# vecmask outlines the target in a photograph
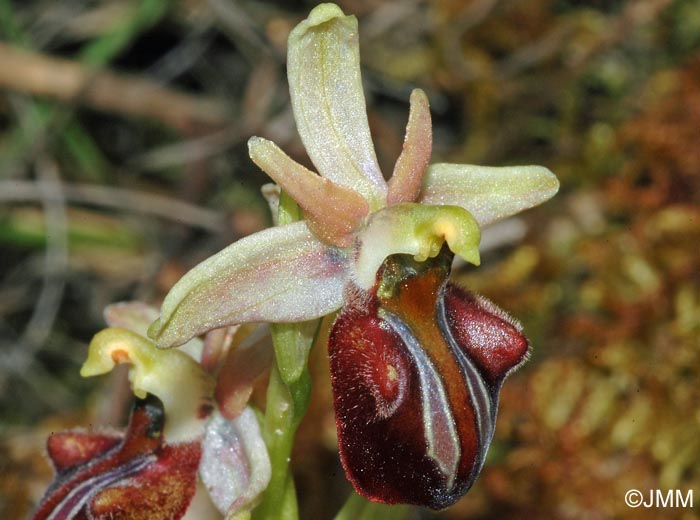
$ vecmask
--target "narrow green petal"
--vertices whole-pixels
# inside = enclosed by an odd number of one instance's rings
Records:
[[[459,164],[432,164],[428,169],[424,178],[420,201],[425,204],[452,205],[463,207],[473,215],[482,227],[516,214],[524,210],[541,204],[556,194],[560,185],[555,175],[545,167],[533,166],[491,167]]]
[[[321,4],[312,10],[308,17],[290,33],[288,45],[288,74],[292,104],[298,131],[309,155],[321,175],[336,183],[356,190],[368,200],[371,210],[383,206],[386,195],[386,185],[378,165],[369,129],[361,80],[357,21],[354,16],[345,16],[336,4]]]
[[[377,271],[386,257],[393,254],[412,254],[418,262],[437,255],[445,242],[454,253],[477,266],[480,261],[478,247],[480,239],[480,230],[476,221],[468,211],[456,206],[433,206],[409,203],[402,203],[384,209],[373,214],[367,226],[359,235],[358,251],[354,263],[353,281],[361,288],[368,289],[374,285]]]
[[[164,434],[169,443],[190,441],[203,434],[207,416],[205,412],[213,406],[212,398],[214,387],[214,380],[188,355],[178,350],[165,351],[157,349],[153,342],[129,330],[120,328],[109,328],[97,333],[90,343],[88,357],[81,369],[81,376],[86,377],[100,375],[110,372],[116,364],[129,363],[133,365],[129,373],[129,377],[133,391],[139,398],[145,398],[147,393],[157,396],[163,403],[167,418]]]
[[[343,250],[326,245],[313,235],[304,221],[267,229],[238,241],[196,266],[179,280],[167,295],[162,305],[160,318],[149,328],[149,334],[161,348],[179,345],[193,337],[213,329],[245,322],[293,322],[314,319],[337,310],[342,305],[347,263]]]

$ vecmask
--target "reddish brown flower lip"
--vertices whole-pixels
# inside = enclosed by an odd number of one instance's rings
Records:
[[[438,257],[419,264],[403,254],[388,258],[377,277],[378,283],[370,292],[355,291],[351,301],[334,323],[329,342],[332,381],[341,459],[347,475],[358,493],[371,500],[392,503],[409,503],[440,509],[453,504],[469,489],[481,469],[494,431],[499,391],[505,376],[527,358],[528,345],[519,325],[494,306],[447,282],[453,254],[444,248]]]
[[[164,415],[161,401],[150,395],[145,399],[136,401],[125,433],[116,435],[80,432],[65,432],[52,435],[47,442],[48,453],[54,463],[57,474],[32,519],[68,520],[75,518],[110,518],[112,514],[132,518],[175,519],[183,516],[195,492],[196,476],[202,449],[198,441],[167,446],[163,438]],[[173,492],[162,493],[162,488]]]

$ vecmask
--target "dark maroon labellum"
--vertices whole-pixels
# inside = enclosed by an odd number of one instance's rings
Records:
[[[162,434],[164,415],[162,404],[156,397],[149,396],[144,400],[136,400],[126,433],[110,435],[77,431],[54,434],[49,438],[47,448],[56,470],[56,478],[47,491],[34,516],[33,520],[108,519],[129,519],[174,520],[184,515],[196,489],[196,476],[201,454],[200,442],[183,443],[172,445],[165,445]]]
[[[482,467],[495,427],[499,391],[505,376],[526,360],[529,346],[520,325],[491,303],[447,282],[453,255],[446,247],[437,257],[420,264],[404,254],[387,258],[378,274],[376,286],[369,292],[353,289],[348,296],[348,303],[334,323],[329,342],[331,372],[341,459],[347,475],[358,493],[371,500],[389,503],[409,503],[440,509],[451,505],[468,491]]]

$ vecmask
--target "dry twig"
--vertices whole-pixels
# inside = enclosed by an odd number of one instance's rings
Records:
[[[95,71],[79,63],[18,49],[0,42],[0,87],[34,95],[56,98],[66,102],[80,103],[97,109],[132,116],[153,118],[177,129],[186,130],[201,128],[222,127],[229,121],[227,106],[220,101],[193,96],[142,78],[108,71]]]
[[[119,209],[139,213],[148,214],[183,223],[194,227],[198,227],[214,233],[223,233],[225,229],[224,220],[221,214],[170,197],[133,190],[105,186],[86,184],[75,184],[63,183],[61,187],[60,195],[70,202]],[[0,181],[0,202],[10,202],[48,200],[53,196],[53,192],[44,194],[41,187],[34,182],[17,180]]]

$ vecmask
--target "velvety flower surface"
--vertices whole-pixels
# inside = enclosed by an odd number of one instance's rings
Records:
[[[302,221],[274,227],[240,240],[193,268],[170,290],[148,335],[161,347],[173,347],[215,328],[246,322],[293,322],[309,320],[343,309],[333,327],[329,346],[341,459],[355,490],[372,500],[413,503],[438,508],[452,504],[468,489],[481,468],[494,429],[499,388],[506,375],[525,360],[528,348],[519,325],[491,304],[447,282],[453,254],[478,265],[480,228],[547,200],[558,191],[558,180],[548,169],[539,166],[491,167],[443,163],[430,165],[432,134],[428,97],[418,88],[412,93],[404,147],[387,182],[379,168],[369,130],[360,73],[357,21],[333,4],[321,4],[290,33],[288,48],[288,70],[291,98],[298,131],[318,174],[295,162],[269,140],[254,136],[249,142],[250,158],[296,201],[305,214]]]
[[[57,472],[57,479],[47,493],[33,519],[109,519],[116,518],[169,520],[183,516],[195,492],[196,474],[202,452],[198,442],[180,443],[171,446],[164,444],[162,430],[164,419],[162,406],[154,399],[136,401],[127,430],[124,434],[92,434],[84,432],[65,432],[52,435],[48,442],[48,451]]]
[[[330,363],[341,458],[347,475],[359,493],[374,500],[392,503],[414,503],[438,509],[451,505],[469,489],[482,466],[494,432],[500,387],[506,375],[526,359],[529,347],[519,324],[489,302],[447,282],[453,254],[445,247],[437,257],[419,263],[405,255],[394,255],[384,263],[378,274],[378,282],[370,291],[354,290],[334,323],[329,340]]]

